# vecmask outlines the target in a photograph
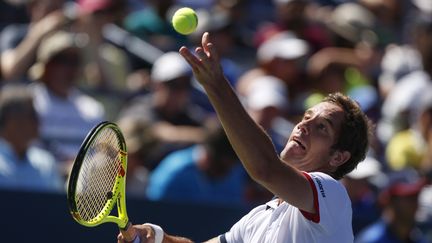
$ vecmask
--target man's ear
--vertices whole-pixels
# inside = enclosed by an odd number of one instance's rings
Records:
[[[333,154],[330,161],[330,165],[334,167],[338,167],[348,161],[351,157],[351,156],[350,152],[346,151],[342,151],[336,150]]]

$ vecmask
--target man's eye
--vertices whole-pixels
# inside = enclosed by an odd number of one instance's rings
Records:
[[[320,130],[324,130],[325,131],[326,130],[326,126],[322,123],[320,123],[319,122],[318,127]]]

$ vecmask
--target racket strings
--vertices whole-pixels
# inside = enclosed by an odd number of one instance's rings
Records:
[[[97,134],[96,138],[91,144],[88,149],[81,168],[80,175],[77,182],[76,199],[78,212],[83,219],[89,221],[96,218],[101,213],[108,201],[113,196],[112,193],[113,189],[116,182],[116,178],[121,168],[120,157],[120,142],[115,132],[109,128],[105,128]]]

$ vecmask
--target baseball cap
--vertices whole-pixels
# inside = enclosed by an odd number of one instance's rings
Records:
[[[252,109],[256,110],[260,110],[269,107],[275,107],[279,109],[284,109],[288,104],[288,99],[285,86],[282,80],[272,76],[261,76],[254,79],[248,90],[246,98],[247,106]]]
[[[426,184],[426,180],[420,177],[418,173],[413,169],[403,169],[405,170],[391,172],[388,176],[388,185],[384,188],[383,193],[389,196],[410,196],[419,194],[420,192]]]
[[[151,70],[151,79],[155,82],[165,82],[170,81],[177,78],[191,75],[191,69],[189,65],[178,52],[167,52],[161,56],[155,61]]]
[[[36,63],[29,69],[29,73],[30,77],[34,80],[39,79],[42,75],[45,68],[45,64],[49,62],[53,57],[65,50],[72,48],[80,48],[85,45],[84,41],[81,41],[79,37],[75,34],[65,31],[57,31],[43,39],[37,50],[36,57]]]
[[[429,0],[412,0],[413,4],[421,11],[426,12],[424,13],[431,14],[432,12],[432,2]]]
[[[306,41],[298,38],[293,34],[287,31],[279,33],[272,37],[267,40],[260,45],[257,51],[257,57],[258,61],[262,62],[266,62],[274,59],[275,58],[280,58],[290,60],[294,60],[302,57],[306,55],[309,51],[309,46]]]
[[[351,172],[347,174],[348,177],[354,179],[363,179],[373,177],[373,176],[382,175],[381,166],[380,162],[371,156],[367,156],[364,161],[360,162],[355,169]]]
[[[357,43],[361,41],[367,41],[370,43],[375,44],[377,41],[377,35],[373,30],[376,20],[372,12],[367,9],[359,4],[354,2],[350,3],[344,3],[337,6],[332,12],[327,22],[327,26],[333,31],[337,34],[350,41],[354,43]]]

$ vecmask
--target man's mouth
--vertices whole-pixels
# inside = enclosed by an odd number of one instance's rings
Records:
[[[304,144],[297,138],[293,138],[293,141],[299,145],[303,150],[306,150],[306,148]]]

